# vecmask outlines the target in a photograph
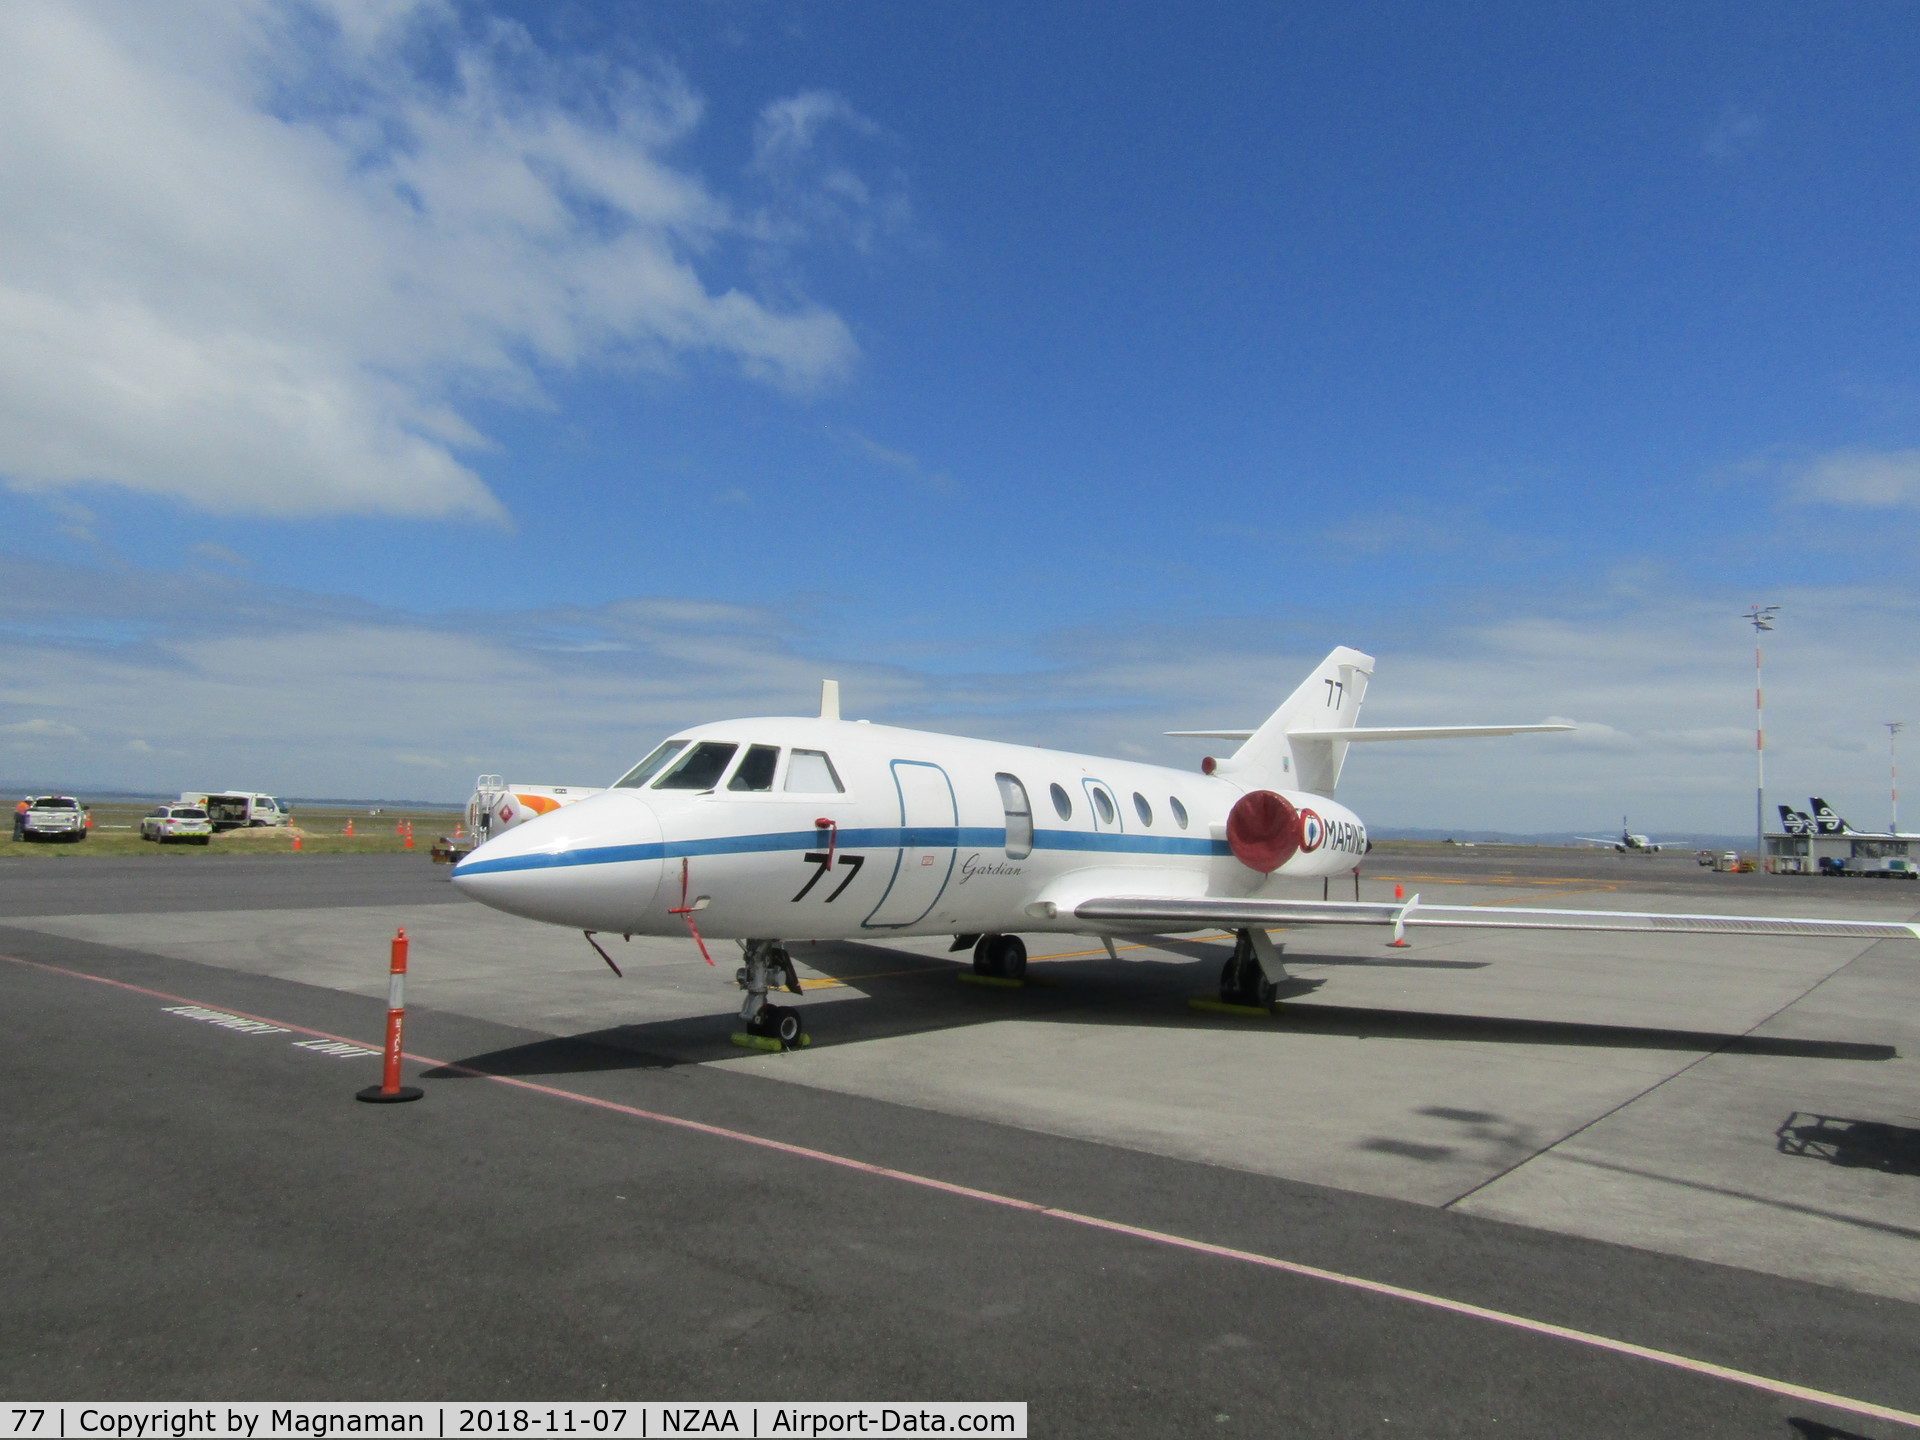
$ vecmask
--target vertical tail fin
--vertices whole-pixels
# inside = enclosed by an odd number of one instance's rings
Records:
[[[1853,828],[1848,821],[1838,815],[1826,801],[1818,797],[1811,797],[1810,801],[1816,827],[1816,833],[1825,834],[1840,834],[1853,833]]]
[[[1339,739],[1314,739],[1312,731],[1354,728],[1374,664],[1373,657],[1345,646],[1333,650],[1315,670],[1241,746],[1232,757],[1219,765],[1219,773],[1248,783],[1275,784],[1333,797],[1349,742]]]

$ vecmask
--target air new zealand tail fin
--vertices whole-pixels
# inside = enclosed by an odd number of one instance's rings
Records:
[[[1854,833],[1848,821],[1838,815],[1826,801],[1818,797],[1811,797],[1810,802],[1817,834],[1841,834]]]

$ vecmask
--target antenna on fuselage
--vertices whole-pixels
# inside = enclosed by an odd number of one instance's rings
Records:
[[[840,721],[840,705],[839,682],[833,679],[824,679],[822,683],[821,696],[820,719]]]

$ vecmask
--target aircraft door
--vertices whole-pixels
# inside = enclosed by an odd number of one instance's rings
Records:
[[[957,801],[945,771],[932,763],[894,760],[891,767],[899,800],[902,839],[889,885],[878,905],[863,923],[872,928],[902,928],[920,920],[933,909],[948,883],[955,862],[957,835]]]
[[[1085,779],[1083,785],[1096,832],[1103,833],[1118,833],[1124,830],[1118,805],[1110,789],[1105,783],[1091,779]]]

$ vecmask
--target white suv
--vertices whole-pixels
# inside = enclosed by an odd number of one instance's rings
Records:
[[[209,844],[213,829],[207,810],[201,807],[176,803],[162,805],[149,812],[140,822],[140,838],[163,844],[172,841],[185,841],[202,845]]]

